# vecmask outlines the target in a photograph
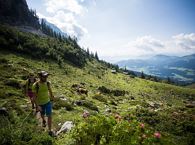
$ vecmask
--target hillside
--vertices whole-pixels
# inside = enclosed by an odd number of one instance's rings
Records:
[[[38,17],[35,10],[29,10],[26,0],[0,0],[0,17],[1,21],[0,23],[7,23],[11,25],[18,26],[23,25],[30,26],[34,27],[38,29],[40,26]]]
[[[195,81],[195,67],[194,63],[195,59],[195,54],[181,57],[171,56],[161,55],[157,55],[147,59],[143,60],[133,60],[133,59],[121,61],[117,63],[120,67],[125,67],[125,66],[129,69],[134,71],[138,71],[140,72],[142,71],[146,73],[147,74],[154,75],[162,78],[166,78],[168,77],[182,84],[184,84],[191,83]]]
[[[171,144],[189,145],[195,143],[194,137],[195,123],[194,113],[195,109],[195,90],[166,84],[149,81],[135,77],[131,77],[121,73],[113,73],[106,63],[100,62],[94,57],[89,57],[86,52],[77,47],[73,40],[60,42],[60,41],[53,38],[47,38],[28,33],[20,32],[10,27],[2,26],[1,32],[0,43],[0,108],[4,107],[8,113],[8,117],[1,116],[0,129],[0,144],[37,144],[37,142],[41,144],[76,144],[74,145],[105,144],[162,144],[166,145]],[[23,96],[21,89],[21,85],[30,71],[36,73],[41,70],[47,70],[50,74],[49,79],[52,83],[52,87],[56,98],[53,103],[54,113],[53,126],[54,130],[58,130],[65,121],[73,121],[75,126],[69,133],[63,134],[55,138],[51,138],[47,133],[42,130],[33,114],[28,99]],[[81,85],[88,90],[88,95],[78,93],[74,88],[71,87],[75,84]],[[89,111],[90,116],[84,119],[82,115],[85,110]],[[161,134],[161,137],[154,135],[155,132]],[[49,56],[47,52],[47,47],[51,51]],[[61,56],[61,61],[58,60],[56,56]],[[75,60],[85,60],[81,63]],[[69,54],[70,57],[65,57],[65,54]],[[59,49],[59,45],[64,46]],[[32,47],[36,43],[36,47]],[[120,115],[116,116],[117,112]]]

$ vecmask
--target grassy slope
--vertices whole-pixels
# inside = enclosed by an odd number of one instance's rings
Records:
[[[174,124],[184,123],[185,124],[190,117],[192,119],[194,108],[186,108],[184,102],[189,99],[194,100],[195,94],[195,90],[173,86],[171,85],[143,80],[138,78],[131,78],[123,74],[112,74],[110,70],[96,62],[90,62],[82,69],[77,68],[65,63],[62,69],[57,64],[51,61],[45,62],[38,60],[33,60],[32,58],[25,56],[13,54],[1,51],[0,55],[0,59],[5,58],[9,63],[0,63],[0,79],[1,77],[0,86],[0,106],[10,106],[9,103],[15,101],[15,106],[17,106],[16,113],[21,107],[20,105],[26,104],[27,100],[21,93],[21,90],[4,84],[9,80],[14,80],[18,82],[22,82],[24,77],[30,72],[32,71],[36,72],[40,70],[46,70],[51,74],[49,79],[52,83],[54,93],[56,97],[64,96],[66,98],[71,102],[82,99],[90,100],[97,106],[101,113],[104,113],[106,108],[110,108],[114,112],[118,112],[122,114],[128,112],[136,115],[145,111],[149,112],[152,111],[157,115],[150,118],[155,117],[158,123],[154,122],[152,126],[157,130],[161,131],[167,138],[172,138],[173,142],[181,144],[188,144],[184,129],[179,125],[177,131],[174,127]],[[74,106],[74,110],[70,111],[66,111],[64,108],[56,110],[54,110],[54,128],[59,128],[58,124],[70,120],[77,122],[82,121],[81,115],[84,109],[95,112],[82,106]],[[113,90],[116,89],[128,91],[130,93],[123,96],[118,96],[118,97],[107,94],[102,96],[107,100],[107,104],[92,98],[95,94],[99,93],[98,89],[101,85]],[[72,84],[78,84],[81,83],[85,83],[85,87],[90,91],[88,96],[78,94],[73,90],[71,88]],[[66,134],[64,138],[60,138],[54,141],[57,143],[66,143]],[[137,119],[144,122],[148,123],[147,119],[138,115]],[[160,106],[154,109],[149,105],[153,103],[160,104]],[[110,100],[116,102],[118,106],[111,105]],[[172,115],[176,113],[176,117]],[[194,123],[194,119],[190,122]],[[167,132],[170,136],[166,136]],[[193,135],[191,133],[187,135]],[[146,117],[148,117],[146,113]]]

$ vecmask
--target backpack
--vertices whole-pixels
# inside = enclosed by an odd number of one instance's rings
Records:
[[[21,84],[22,92],[25,93],[27,93],[25,92],[29,90],[33,88],[29,88],[30,84],[30,79],[28,79],[24,82],[26,83]],[[35,77],[34,80],[35,83],[37,81]]]
[[[36,92],[36,94],[38,94],[39,88],[39,83],[37,81],[35,85],[37,86],[35,86]],[[49,88],[50,82],[47,81],[47,88]]]
[[[29,88],[31,81],[30,83],[30,79],[28,79],[28,83],[26,84],[28,88],[28,90],[31,89],[33,88]],[[35,83],[37,81],[36,78],[34,78],[34,82],[32,83]]]

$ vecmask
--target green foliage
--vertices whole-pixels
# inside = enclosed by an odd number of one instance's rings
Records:
[[[63,100],[62,100],[59,98],[55,98],[55,101],[53,103],[53,108],[59,110],[57,109],[63,108],[69,111],[73,110],[74,109],[72,104],[70,102]]]
[[[99,111],[97,106],[92,102],[87,100],[82,100],[82,105],[85,106],[85,107],[95,111]]]
[[[158,139],[154,138],[153,133],[154,132],[147,127],[147,126],[143,128],[140,127],[140,123],[135,120],[132,120],[129,122],[125,120],[121,120],[121,121],[117,123],[117,121],[111,116],[106,117],[102,115],[97,115],[99,116],[93,116],[86,119],[85,122],[80,123],[75,127],[71,133],[71,135],[76,145],[96,144],[109,145],[115,145],[113,144],[122,145],[132,145],[143,144],[147,145],[152,144],[161,144],[163,141],[163,139]]]
[[[111,90],[105,87],[106,86],[102,86],[97,89],[99,90],[103,93],[108,94],[113,94],[115,96],[123,96],[128,93],[127,91],[123,90],[115,89],[117,90]]]
[[[0,117],[0,144],[13,145],[29,144],[31,145],[35,144],[46,145],[52,145],[52,138],[45,134],[40,132],[40,130],[33,125],[27,122],[33,122],[32,117],[27,115],[24,119],[22,116],[19,117],[23,118],[23,120],[15,117],[11,119],[15,120],[15,122],[11,122],[9,118],[1,116]],[[32,120],[29,120],[30,119]]]
[[[63,61],[69,61],[75,65],[81,67],[85,66],[87,56],[86,52],[82,49],[80,47],[75,40],[69,37],[63,39],[65,40],[61,41],[58,39],[44,37],[40,37],[36,35],[33,34],[20,32],[17,30],[8,26],[0,25],[0,44],[2,47],[1,49],[7,50],[8,49],[15,52],[20,53],[27,54],[32,57],[37,59],[48,58],[52,59],[58,62],[59,65],[62,66]]]
[[[7,85],[13,87],[17,89],[20,89],[20,82],[18,80],[14,79],[9,79],[5,81],[5,85]]]
[[[159,83],[141,79],[136,77],[132,78],[125,74],[121,73],[112,74],[110,69],[104,64],[95,60],[88,61],[83,68],[76,67],[69,62],[63,61],[61,69],[56,62],[46,58],[43,58],[44,61],[37,60],[23,53],[14,53],[4,49],[0,54],[0,60],[4,60],[0,64],[0,107],[4,107],[8,110],[14,112],[15,117],[9,117],[10,129],[4,128],[5,139],[7,144],[31,144],[36,144],[42,141],[46,144],[50,144],[51,140],[57,144],[63,144],[67,145],[79,143],[94,144],[94,142],[101,144],[151,144],[163,144],[161,145],[177,144],[186,145],[194,143],[194,113],[193,102],[195,99],[195,90],[174,86],[169,84]],[[48,79],[52,84],[52,89],[55,96],[66,96],[67,100],[65,102],[58,99],[54,102],[53,119],[53,128],[58,130],[61,126],[57,124],[67,121],[73,121],[74,126],[81,132],[81,136],[74,131],[73,135],[79,135],[73,139],[71,131],[65,134],[60,134],[59,138],[51,139],[36,123],[35,117],[31,115],[25,122],[20,130],[21,124],[27,114],[31,110],[30,101],[22,95],[21,90],[14,86],[22,80],[25,80],[29,72],[36,72],[40,70],[46,70],[51,74]],[[47,56],[48,57],[55,52],[50,46],[54,46],[55,50],[61,50],[54,42],[59,40],[51,41],[54,39],[47,38],[50,42],[45,38],[41,38],[35,35],[35,39],[39,38],[41,41],[45,41],[49,44],[40,43],[38,48],[49,48]],[[71,88],[72,84],[82,83],[89,92],[87,96],[78,94]],[[122,116],[121,122],[108,115],[114,112],[119,112],[122,114],[130,113],[129,119]],[[84,109],[90,110],[90,117],[83,119],[82,114]],[[162,136],[160,140],[153,137],[154,132],[160,131]],[[124,96],[115,97],[113,91],[125,92]],[[81,105],[73,106],[72,102],[77,100],[81,100]],[[101,96],[96,95],[99,86],[103,88]],[[140,129],[140,123],[145,123],[145,131]],[[73,111],[67,111],[67,107],[72,107]],[[192,104],[190,108],[186,107],[188,103]],[[95,121],[90,122],[91,118],[96,118]],[[12,85],[4,85],[10,81]],[[16,130],[16,135],[10,130]],[[98,110],[98,117],[91,114],[97,114]],[[66,109],[58,109],[62,107],[66,107]],[[23,38],[30,39],[31,37],[25,37]],[[16,41],[13,38],[10,42]],[[22,47],[25,51],[28,48]],[[11,35],[14,33],[6,32]],[[9,36],[6,40],[9,41]],[[107,103],[104,102],[106,98]],[[143,136],[144,133],[147,138]],[[101,76],[99,79],[97,76]]]
[[[33,136],[33,140],[32,138],[28,143],[31,145],[36,145],[34,144],[39,145],[52,145],[53,143],[52,138],[50,136],[43,134],[41,135],[37,134]]]
[[[147,123],[148,124],[152,125],[153,126],[157,125],[160,121],[160,119],[157,112],[155,112],[152,110],[150,110],[145,108],[141,108],[136,110],[136,115],[139,121],[140,120],[141,120]]]
[[[107,100],[104,95],[100,94],[96,94],[91,98],[95,99],[100,100],[98,101],[105,102],[106,104]]]
[[[99,90],[103,93],[106,93],[107,94],[111,93],[111,90],[105,87],[106,86],[102,86],[97,89]]]
[[[0,64],[7,64],[9,61],[8,60],[4,58],[0,58]]]

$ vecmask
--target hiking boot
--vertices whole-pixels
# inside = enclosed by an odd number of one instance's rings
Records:
[[[46,127],[46,122],[47,121],[43,120],[42,125],[42,127]]]
[[[55,135],[53,131],[49,131],[48,134],[49,136],[54,137]]]
[[[34,114],[35,117],[37,115],[39,111],[34,111],[33,115]]]

